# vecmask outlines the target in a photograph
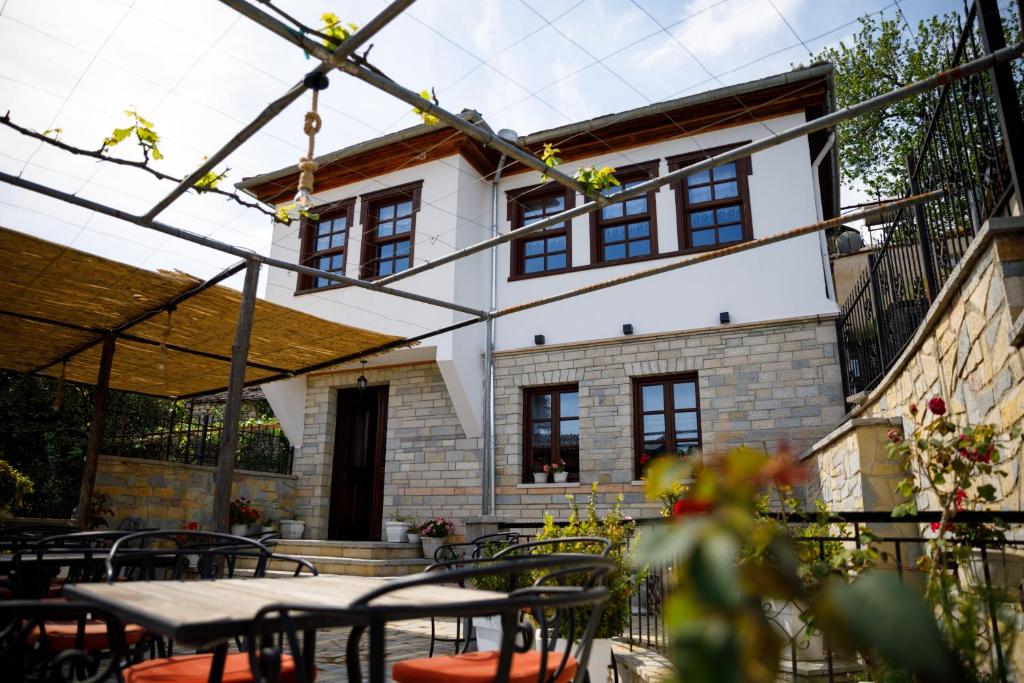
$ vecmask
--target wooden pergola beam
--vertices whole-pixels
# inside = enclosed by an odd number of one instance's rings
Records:
[[[255,310],[256,294],[261,263],[255,258],[247,261],[244,281],[232,354],[228,389],[223,418],[223,429],[218,451],[213,508],[216,532],[229,532],[229,510],[240,414],[250,340]]]
[[[102,445],[105,419],[109,395],[109,382],[114,354],[116,347],[116,336],[109,332],[103,339],[103,343],[94,399],[93,413],[87,441],[79,502],[75,524],[84,530],[88,527],[90,510],[94,492],[99,456]]]

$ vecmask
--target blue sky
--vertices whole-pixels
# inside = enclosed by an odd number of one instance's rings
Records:
[[[922,17],[962,8],[961,3],[920,0],[565,0],[421,0],[374,40],[370,60],[399,82],[415,90],[434,87],[443,106],[451,110],[477,108],[494,128],[511,127],[521,134],[783,71],[810,60],[808,54],[852,36],[859,16],[880,11],[895,17],[900,8],[912,26]],[[218,3],[207,0],[0,0],[0,111],[10,111],[13,121],[38,130],[61,127],[64,141],[93,149],[113,128],[126,125],[123,109],[134,108],[156,124],[167,159],[158,166],[171,174],[186,174],[313,65],[296,49]],[[176,268],[207,277],[234,260],[230,257],[4,185],[0,187],[0,225],[149,268]],[[0,129],[0,169],[141,214],[172,187],[134,171],[71,156]],[[318,154],[417,123],[408,106],[336,72],[322,98],[323,131],[317,141]],[[169,223],[264,252],[270,248],[270,226],[265,216],[214,197],[187,196],[161,217]],[[300,127],[309,100],[300,100],[229,159],[230,181],[297,162],[305,143]],[[324,10],[361,25],[385,5],[375,0],[339,2],[280,2],[288,12],[313,25]],[[855,193],[847,193],[844,204],[857,200]]]

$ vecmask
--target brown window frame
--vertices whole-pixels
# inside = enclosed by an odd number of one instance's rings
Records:
[[[578,398],[579,394],[579,383],[564,384],[539,386],[523,388],[523,430],[522,479],[523,483],[533,483],[534,465],[532,439],[532,427],[535,422],[544,421],[549,422],[553,425],[561,423],[561,402],[559,398],[563,393],[577,393],[577,414],[575,418],[579,428],[581,420]],[[535,421],[532,416],[532,398],[537,395],[552,394],[551,417]],[[551,442],[551,457],[553,462],[561,457],[561,446],[559,436],[552,427]],[[579,443],[577,443],[576,471],[567,468],[569,482],[579,482]]]
[[[566,221],[561,228],[553,226],[520,239],[511,240],[510,248],[510,280],[540,277],[566,272],[572,269],[572,219]],[[560,196],[564,197],[564,211],[575,207],[576,193],[571,189],[550,182],[506,191],[507,209],[506,217],[513,231],[525,226],[525,201]],[[531,273],[525,272],[525,255],[524,251],[526,242],[540,237],[542,235],[546,238],[564,236],[566,244],[566,266],[556,269],[548,269]]]
[[[312,208],[309,213],[317,215],[316,220],[304,216],[300,220],[300,264],[317,268],[317,259],[328,256],[342,255],[341,271],[332,271],[344,274],[347,267],[350,235],[354,227],[354,209],[356,199],[353,197]],[[318,236],[317,231],[322,220],[333,220],[343,215],[347,216],[344,245],[317,251],[315,247]],[[333,282],[320,286],[316,285],[316,276],[300,273],[296,282],[296,294],[347,286],[343,283]]]
[[[603,219],[601,208],[590,213],[591,266],[609,266],[651,259],[658,256],[657,217],[655,197],[658,191],[652,190],[647,193],[647,221],[649,225],[649,236],[650,248],[647,254],[632,256],[628,255],[629,244],[628,227],[623,244],[627,245],[627,256],[619,259],[607,260],[603,258],[604,246],[602,237],[604,228],[635,221],[625,219],[625,215],[615,219]],[[659,177],[660,160],[653,160],[616,168],[615,177],[623,185],[630,182],[653,179]]]
[[[674,415],[677,412],[695,413],[697,418],[697,441],[696,448],[702,448],[703,441],[702,436],[700,393],[698,375],[691,373],[632,377],[634,459],[634,478],[638,480],[642,477],[643,469],[640,460],[644,452],[644,437],[643,418],[645,414],[654,414],[659,412],[665,416],[665,432],[664,437],[666,454],[676,453],[676,445]],[[671,389],[672,385],[681,382],[692,382],[694,386],[695,408],[676,409],[674,405],[674,393]],[[661,411],[643,411],[642,390],[644,386],[653,386],[660,384],[663,388],[663,405]]]
[[[753,239],[749,189],[749,177],[752,173],[751,157],[747,156],[736,161],[736,179],[738,192],[736,197],[697,203],[689,203],[686,189],[685,178],[672,184],[676,202],[678,239],[680,252],[697,252],[711,250]],[[717,214],[715,220],[716,242],[707,245],[693,246],[690,221],[690,211],[707,210],[713,211],[738,204],[741,206],[740,216],[741,240],[721,243],[717,239]],[[686,166],[747,143],[743,142],[695,152],[667,157],[669,172],[673,172]]]
[[[378,266],[377,250],[383,245],[409,240],[409,269],[414,263],[416,232],[416,220],[421,204],[421,194],[423,181],[419,180],[361,195],[360,200],[361,204],[360,221],[362,228],[362,243],[360,263],[360,279],[371,280],[381,277]],[[411,226],[408,233],[381,238],[375,236],[377,228],[377,210],[382,206],[399,203],[412,200],[411,214]],[[391,275],[394,271],[383,276]]]

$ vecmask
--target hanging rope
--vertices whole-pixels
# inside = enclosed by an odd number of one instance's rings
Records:
[[[304,83],[312,92],[311,109],[305,115],[303,129],[308,138],[307,153],[298,163],[299,175],[297,192],[294,201],[299,212],[308,210],[312,203],[311,195],[314,184],[314,174],[320,165],[314,161],[315,143],[315,137],[322,127],[322,120],[318,112],[319,91],[327,87],[328,81],[326,75],[318,71],[312,71],[304,77]]]
[[[62,363],[60,376],[59,375],[56,387],[54,400],[52,406],[52,410],[55,412],[59,411],[61,407],[63,398],[63,387],[66,376],[67,361],[65,359]]]

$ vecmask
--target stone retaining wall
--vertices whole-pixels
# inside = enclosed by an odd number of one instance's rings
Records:
[[[211,467],[116,456],[100,456],[97,475],[96,492],[110,495],[114,517],[109,523],[114,529],[120,521],[131,516],[141,517],[144,526],[165,529],[179,529],[191,521],[197,521],[205,531],[213,528],[212,512],[215,468]],[[292,507],[296,476],[244,471],[236,471],[233,478],[232,497],[243,496],[251,499],[257,510],[277,521],[283,513]]]

